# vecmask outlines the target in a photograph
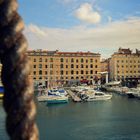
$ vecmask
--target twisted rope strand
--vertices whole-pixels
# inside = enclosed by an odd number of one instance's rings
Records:
[[[4,100],[3,104],[6,112],[7,113],[6,122],[6,128],[11,140],[38,140],[38,131],[35,122],[34,123],[35,119],[36,110],[35,105],[33,101],[33,88],[32,84],[29,80],[30,67],[29,62],[27,58],[26,52],[27,50],[27,42],[25,38],[22,33],[23,27],[24,29],[24,24],[21,18],[18,14],[17,11],[18,5],[16,0],[0,0],[0,59],[3,66],[2,69],[2,81],[5,89]]]

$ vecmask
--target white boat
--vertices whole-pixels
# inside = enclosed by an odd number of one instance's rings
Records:
[[[90,97],[86,100],[88,101],[101,100],[108,100],[112,98],[112,95],[110,94],[106,94],[102,92],[98,91],[96,91],[95,94],[91,95],[93,96],[88,96]]]
[[[54,95],[63,96],[67,96],[68,93],[63,89],[59,89],[55,88],[55,89],[48,90],[48,95]]]
[[[127,93],[126,91],[126,95],[130,98],[139,98],[140,100],[140,89],[138,88],[131,88]]]
[[[87,94],[83,94],[82,97],[83,101],[89,101],[102,100],[108,100],[112,98],[112,95],[110,94],[105,94],[104,92],[98,91],[93,92],[95,93]]]
[[[119,81],[111,81],[113,82],[106,83],[104,86],[105,89],[110,92],[115,92],[120,93],[121,90],[120,87],[121,82]]]
[[[41,90],[38,94],[37,99],[39,102],[47,102],[47,104],[51,104],[62,103],[67,103],[68,101],[68,97],[65,95],[67,95],[66,91],[61,89],[60,91],[57,89],[54,89],[50,90],[43,90],[43,93]]]

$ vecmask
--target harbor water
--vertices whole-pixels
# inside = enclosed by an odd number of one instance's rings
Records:
[[[140,100],[136,99],[128,99],[127,97],[123,97],[118,95],[113,95],[113,99],[106,101],[97,101],[81,103],[75,103],[70,101],[68,104],[51,105],[49,106],[44,103],[40,103],[36,101],[37,107],[37,116],[36,118],[40,133],[40,140],[140,140]],[[0,102],[0,140],[9,140],[7,135],[5,131],[5,114],[2,106],[2,102]]]

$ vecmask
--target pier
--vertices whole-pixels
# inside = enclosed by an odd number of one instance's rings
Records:
[[[74,93],[70,90],[67,90],[67,92],[71,97],[74,102],[81,102],[81,99]]]

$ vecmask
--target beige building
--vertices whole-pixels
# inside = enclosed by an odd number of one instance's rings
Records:
[[[109,72],[109,59],[102,59],[101,64],[101,72]]]
[[[109,80],[109,76],[108,78],[109,74],[109,60],[111,59],[102,59],[101,62],[101,83],[103,84],[108,82]]]
[[[31,72],[30,76],[34,81],[38,83],[42,81],[44,81],[46,85],[51,85],[56,84],[56,85],[68,83],[73,81],[77,81],[86,82],[92,83],[93,81],[98,82],[100,78],[100,76],[99,72],[101,71],[100,62],[100,54],[96,53],[88,52],[59,52],[58,50],[54,51],[38,50],[30,50],[32,51],[28,51],[28,55],[31,62]]]
[[[109,62],[110,76],[110,80],[129,80],[133,79],[134,80],[139,80],[140,78],[140,50],[139,52],[136,48],[136,52],[134,53],[129,49],[125,49],[119,48],[118,52],[116,52],[112,55],[110,60]]]

